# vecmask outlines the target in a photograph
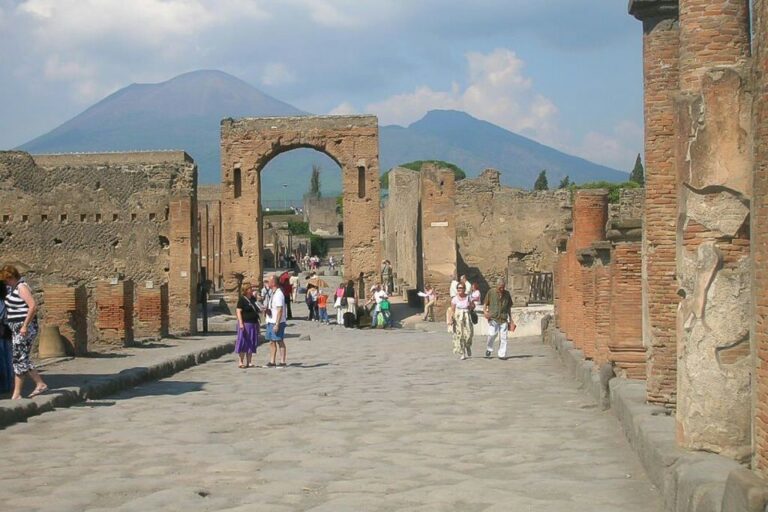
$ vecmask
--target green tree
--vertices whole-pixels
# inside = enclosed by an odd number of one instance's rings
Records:
[[[534,190],[540,191],[543,190],[549,190],[548,179],[547,181],[546,170],[542,170],[539,174],[535,182],[534,186]]]
[[[336,213],[341,216],[343,216],[343,193],[336,198]]]
[[[320,175],[321,167],[317,164],[312,164],[312,170],[311,174],[310,183],[309,194],[314,196],[318,198],[321,197],[321,188]]]
[[[640,185],[644,185],[644,169],[641,158],[640,154],[638,154],[636,160],[634,167],[630,175],[629,181],[636,183]]]
[[[456,182],[467,177],[465,171],[460,168],[456,165],[451,163],[439,160],[427,160],[423,161],[419,160],[397,166],[420,172],[424,164],[435,164],[437,167],[451,169],[454,173]],[[389,176],[391,169],[382,175],[380,181],[382,189],[388,189],[389,185]]]
[[[568,188],[571,184],[570,178],[567,174],[564,178],[562,178],[559,184],[558,189],[564,189]]]

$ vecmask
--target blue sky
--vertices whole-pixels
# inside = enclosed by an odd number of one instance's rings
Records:
[[[307,111],[320,114],[362,112],[378,114],[381,124],[410,124],[432,108],[457,108],[567,152],[628,171],[642,148],[642,97],[641,24],[627,14],[625,1],[603,0],[329,0],[0,0],[0,110],[0,148],[12,148],[59,125],[110,93],[129,84],[160,82],[194,69],[220,69],[241,78],[265,92]]]

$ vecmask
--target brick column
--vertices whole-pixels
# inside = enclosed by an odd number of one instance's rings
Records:
[[[170,332],[174,334],[188,334],[196,332],[196,315],[197,259],[193,249],[196,245],[196,197],[176,197],[170,201],[170,266],[168,283],[169,287],[170,318],[169,325]]]
[[[591,248],[582,250],[576,255],[580,265],[579,272],[575,278],[579,280],[582,297],[582,302],[580,309],[581,323],[582,349],[586,359],[591,360],[595,358],[596,349],[595,345],[596,329],[596,300],[594,266],[595,252]]]
[[[156,339],[168,336],[168,289],[167,285],[158,286],[153,283],[145,283],[144,286],[137,287],[136,294],[136,302],[134,320],[134,337],[137,339]]]
[[[421,226],[423,255],[422,259],[424,282],[432,284],[439,298],[435,308],[435,317],[438,321],[445,319],[445,313],[450,301],[449,289],[452,278],[456,274],[457,258],[455,220],[455,192],[454,173],[449,170],[426,166],[421,173]]]
[[[133,283],[129,281],[118,281],[113,284],[112,282],[104,282],[98,283],[95,290],[97,310],[97,318],[96,325],[99,335],[99,341],[106,343],[127,346],[131,345],[134,341],[133,330]]]
[[[594,264],[595,308],[595,361],[598,367],[610,361],[609,350],[611,331],[611,293],[612,289],[611,266],[611,242],[603,242],[592,245],[595,252]]]
[[[753,383],[755,392],[754,430],[753,451],[753,468],[764,478],[768,477],[768,26],[768,0],[757,0],[754,4],[755,48],[754,54],[755,78],[755,103],[754,107],[755,151],[754,198],[752,208],[753,286],[754,307],[752,331],[753,343],[756,353],[756,369]]]
[[[677,272],[681,298],[678,311],[677,436],[682,447],[713,452],[740,460],[748,458],[751,452],[751,369],[749,334],[751,295],[749,240],[749,206],[752,195],[753,152],[752,145],[750,71],[745,67],[750,51],[748,0],[680,0],[680,94],[676,101],[676,163],[679,179],[677,242]]]
[[[641,243],[642,232],[638,223],[629,222],[625,224],[615,222],[607,235],[613,243],[611,258],[611,282],[610,333],[608,347],[610,360],[614,362],[616,373],[626,378],[642,380],[646,379],[646,350],[643,344],[641,310],[642,312],[642,276]]]
[[[643,45],[645,144],[645,203],[643,225],[643,341],[647,349],[647,398],[649,402],[673,407],[676,401],[676,318],[677,314],[676,247],[677,193],[678,181],[675,163],[674,96],[679,86],[679,29],[677,0],[634,0],[630,5],[630,13],[643,22]]]
[[[568,246],[569,261],[568,266],[568,271],[570,287],[568,292],[570,305],[568,324],[570,328],[568,333],[577,348],[583,349],[585,338],[584,334],[583,293],[582,281],[579,276],[580,272],[580,265],[577,258],[578,252],[591,246],[595,242],[605,240],[605,230],[608,214],[608,191],[601,189],[585,189],[576,191],[573,209],[573,230]]]
[[[554,309],[555,325],[558,329],[563,330],[562,315],[562,309],[564,306],[563,300],[564,300],[563,281],[565,277],[564,271],[564,267],[566,260],[566,254],[563,252],[558,252],[555,261],[553,275],[554,297]]]
[[[57,326],[67,345],[67,354],[79,356],[87,354],[87,295],[84,286],[72,287],[61,285],[46,285],[43,290],[45,300],[44,304],[45,318],[44,325]]]

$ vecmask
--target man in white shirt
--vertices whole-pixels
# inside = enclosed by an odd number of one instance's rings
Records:
[[[284,341],[285,329],[287,321],[287,315],[286,300],[282,290],[280,289],[278,275],[272,275],[269,280],[269,284],[271,292],[268,305],[266,332],[266,338],[270,343],[270,360],[267,365],[269,367],[286,367],[286,347]],[[280,362],[276,364],[278,347],[280,355]]]

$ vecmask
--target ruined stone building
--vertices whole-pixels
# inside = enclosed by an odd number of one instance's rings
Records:
[[[43,323],[60,326],[71,353],[83,354],[88,351],[88,342],[130,344],[134,339],[159,337],[171,333],[182,334],[195,332],[196,322],[195,292],[198,264],[194,253],[197,241],[196,215],[197,169],[190,157],[182,151],[156,152],[46,155],[31,156],[22,152],[0,152],[0,262],[16,264],[22,268],[42,302]]]
[[[678,446],[687,450],[716,453],[744,464],[762,477],[768,476],[768,330],[765,322],[768,307],[768,105],[768,0],[747,0],[631,0],[628,11],[642,22],[644,55],[646,197],[640,238],[636,226],[622,223],[606,231],[607,206],[603,193],[578,192],[574,205],[572,232],[561,240],[561,252],[556,265],[556,326],[597,368],[609,364],[626,377],[645,381],[646,401],[673,412]],[[700,496],[684,510],[699,510],[706,498]]]

